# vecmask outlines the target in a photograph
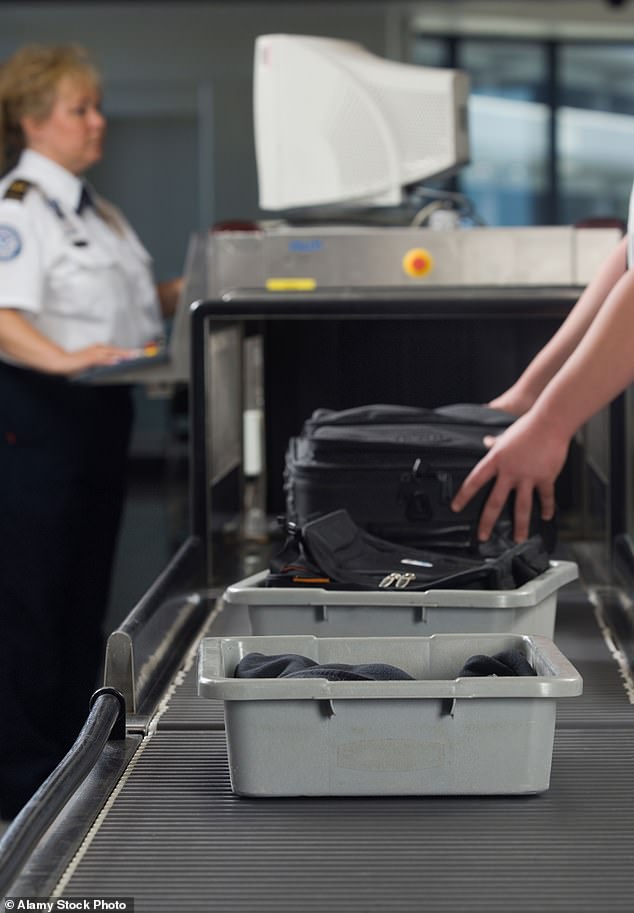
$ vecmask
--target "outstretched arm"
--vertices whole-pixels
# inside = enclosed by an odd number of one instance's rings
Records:
[[[452,502],[452,509],[460,511],[484,484],[495,478],[494,485],[481,514],[478,535],[481,540],[487,539],[511,491],[515,490],[514,536],[519,542],[527,537],[534,490],[538,491],[543,519],[550,519],[554,512],[554,484],[563,466],[571,438],[584,422],[629,385],[634,378],[634,270],[628,270],[616,282],[579,344],[538,396],[533,406],[499,437],[493,441],[490,451],[469,474]]]
[[[97,344],[72,352],[67,352],[32,326],[18,310],[0,307],[0,350],[23,366],[47,373],[59,375],[70,375],[94,366],[114,363],[130,355],[128,350],[105,344]]]
[[[491,407],[503,409],[515,415],[521,415],[528,411],[541,393],[574,351],[592,323],[613,288],[626,271],[627,241],[625,237],[607,258],[596,275],[586,288],[562,325],[532,361],[517,381],[505,392],[490,402]]]

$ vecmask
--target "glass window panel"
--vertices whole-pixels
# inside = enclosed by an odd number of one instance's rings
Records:
[[[618,218],[626,222],[629,195],[634,172],[632,152],[634,148],[634,118],[626,115],[572,108],[560,108],[557,113],[560,208],[561,221],[566,225],[590,218]]]
[[[469,104],[471,163],[460,171],[459,188],[472,200],[480,217],[489,225],[528,225],[543,222],[543,212],[548,191],[547,170],[547,151],[549,112],[544,104],[484,96],[472,96]]]
[[[561,46],[559,60],[559,100],[562,105],[625,114],[631,114],[633,110],[634,88],[634,44],[565,44]]]
[[[448,67],[450,62],[449,43],[446,39],[426,38],[416,34],[413,38],[411,48],[411,60],[414,64],[422,66],[439,67]]]
[[[475,39],[465,39],[460,42],[458,49],[458,66],[470,74],[472,93],[528,101],[544,101],[546,97],[547,66],[546,49],[545,44],[529,41],[510,41]]]
[[[459,44],[458,65],[469,73],[471,80],[471,94],[469,110],[469,124],[471,147],[471,164],[460,171],[458,181],[460,189],[472,200],[481,218],[490,225],[522,225],[544,223],[548,204],[548,174],[549,110],[544,102],[547,67],[545,45],[529,42],[505,42],[468,39]]]
[[[481,217],[489,224],[499,225],[560,223],[571,224],[587,218],[626,218],[629,193],[634,171],[630,163],[634,126],[634,45],[623,43],[561,43],[555,46],[557,83],[553,95],[549,94],[548,56],[550,49],[548,42],[477,38],[447,38],[415,36],[412,47],[414,62],[432,66],[448,66],[452,50],[458,66],[468,72],[471,80],[470,118],[471,164],[460,171],[453,184],[472,200]],[[556,149],[551,149],[551,117],[555,123]],[[555,175],[549,172],[553,154],[557,157]],[[553,211],[553,199],[557,202],[556,216]]]
[[[629,194],[634,173],[631,151],[634,147],[634,48],[630,45],[562,45],[560,57],[559,97],[562,103],[556,114],[558,157],[558,181],[560,220],[565,224],[595,217],[615,217],[626,221]]]

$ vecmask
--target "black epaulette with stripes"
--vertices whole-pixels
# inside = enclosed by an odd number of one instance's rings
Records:
[[[5,192],[4,197],[6,199],[10,199],[22,201],[26,195],[30,188],[34,186],[31,182],[23,179],[16,179],[10,184]]]

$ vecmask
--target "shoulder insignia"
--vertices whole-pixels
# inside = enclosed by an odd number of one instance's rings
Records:
[[[16,179],[10,184],[5,192],[4,197],[6,199],[12,199],[22,201],[30,188],[34,186],[31,182],[23,179]]]

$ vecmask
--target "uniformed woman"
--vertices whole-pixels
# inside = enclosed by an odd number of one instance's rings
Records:
[[[102,627],[117,532],[121,514],[132,411],[129,387],[74,383],[77,373],[127,357],[162,333],[161,303],[166,314],[173,305],[179,283],[155,287],[149,256],[121,213],[81,181],[84,172],[101,158],[105,129],[98,74],[84,51],[76,46],[28,46],[15,53],[0,69],[0,277],[0,818],[11,818],[63,757],[84,723],[102,657]]]

